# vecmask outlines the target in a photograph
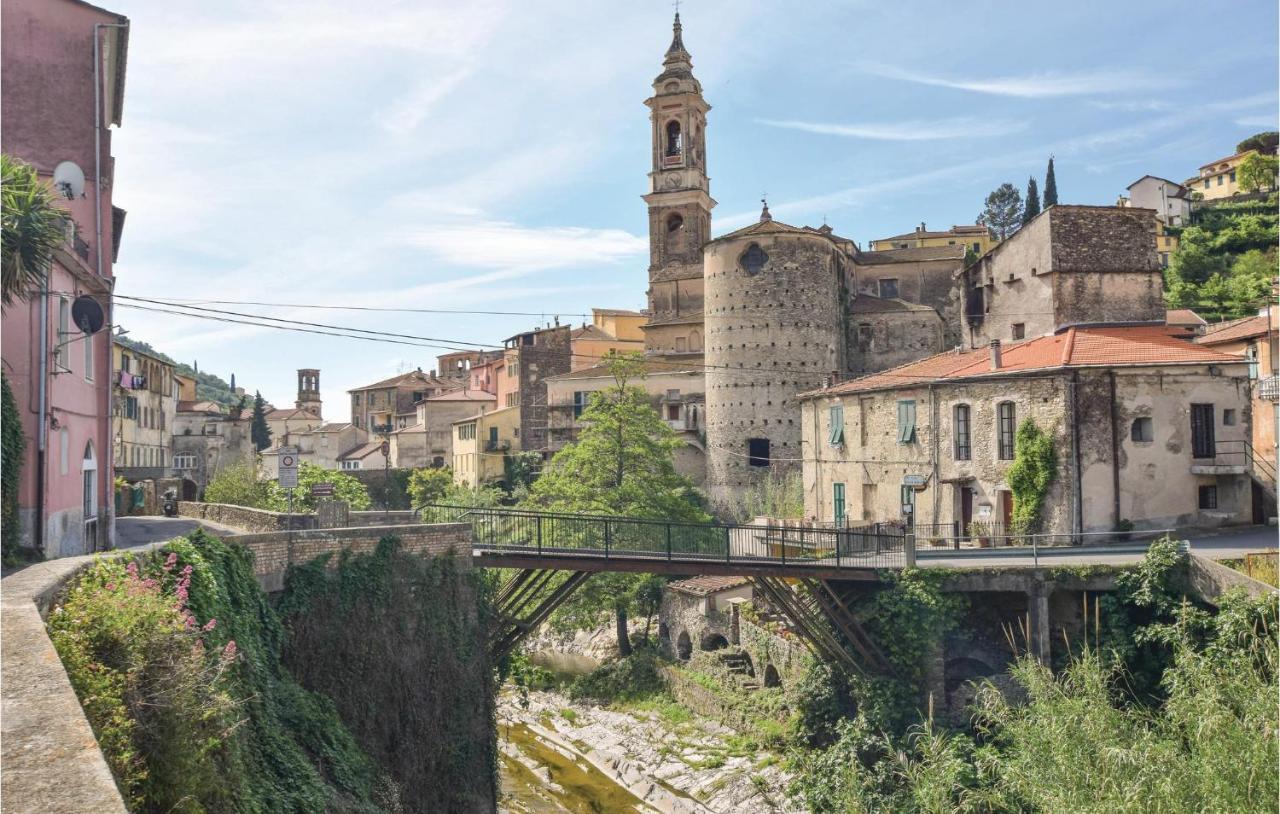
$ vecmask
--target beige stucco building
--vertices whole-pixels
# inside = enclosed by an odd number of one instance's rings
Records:
[[[1044,502],[1043,531],[1056,533],[1112,531],[1125,520],[1141,530],[1250,522],[1252,508],[1250,477],[1233,449],[1251,434],[1248,368],[1239,358],[1189,343],[1164,327],[1084,327],[987,350],[950,352],[801,396],[806,514],[816,521],[841,523],[902,522],[913,516],[920,541],[967,536],[972,524],[990,524],[978,536],[997,533],[1009,524],[1014,504],[1006,476],[1014,458],[1017,427],[1030,419],[1051,436],[1058,470]]]
[[[299,462],[306,462],[327,470],[339,470],[342,455],[369,442],[368,434],[348,422],[329,422],[306,430],[290,433],[288,444],[296,448]],[[278,478],[278,458],[281,444],[277,443],[270,448],[262,451],[259,457],[262,476],[267,479]]]
[[[415,405],[425,399],[461,387],[466,379],[445,380],[418,369],[368,385],[350,390],[352,425],[371,433],[388,434],[395,430],[396,415],[407,416],[414,413]]]
[[[231,418],[217,403],[181,401],[178,405],[173,427],[173,469],[176,475],[190,481],[191,490],[183,496],[187,499],[198,499],[206,485],[219,472],[226,468],[238,465],[253,466],[255,462],[255,449],[251,436],[251,417],[246,414],[239,418]]]
[[[180,387],[174,365],[158,355],[114,341],[112,348],[114,380],[112,441],[115,467],[118,474],[131,481],[164,477],[171,471],[172,455],[172,440],[180,393]]]
[[[505,459],[510,453],[521,450],[520,427],[520,411],[516,408],[502,408],[490,412],[466,418],[452,423],[454,434],[452,467],[454,482],[471,487],[501,481],[505,474]]]
[[[413,423],[391,433],[389,451],[392,468],[445,467],[453,460],[453,422],[495,409],[497,396],[486,391],[469,389],[451,391],[427,398],[416,405]]]
[[[1249,150],[1212,161],[1200,167],[1197,175],[1184,181],[1184,186],[1193,192],[1198,193],[1205,200],[1213,200],[1233,197],[1241,191],[1237,179],[1237,171],[1240,164],[1255,151]]]
[[[923,221],[913,232],[870,241],[869,248],[874,251],[914,248],[928,248],[948,246],[962,246],[962,253],[967,251],[977,255],[983,254],[999,242],[991,233],[987,227],[979,225],[955,225],[945,231],[929,231]]]

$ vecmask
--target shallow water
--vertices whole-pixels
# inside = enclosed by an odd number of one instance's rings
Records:
[[[505,754],[501,755],[501,778],[503,798],[498,811],[507,814],[595,814],[603,812],[622,814],[638,814],[652,810],[626,789],[595,768],[586,759],[566,756],[560,750],[549,745],[523,723],[499,726],[499,739],[509,743],[549,772],[549,782],[518,760]]]

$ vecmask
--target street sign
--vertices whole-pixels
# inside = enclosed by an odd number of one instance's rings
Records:
[[[310,490],[312,497],[332,497],[335,492],[334,484],[330,482],[312,483]]]
[[[296,488],[298,484],[298,449],[294,447],[281,447],[278,456],[278,483],[280,487],[289,489]]]
[[[920,487],[926,485],[929,476],[917,475],[904,475],[902,482],[904,486]]]

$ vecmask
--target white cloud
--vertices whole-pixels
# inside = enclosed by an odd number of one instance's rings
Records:
[[[1167,101],[1155,99],[1147,100],[1131,100],[1109,101],[1093,100],[1088,103],[1092,106],[1104,110],[1113,110],[1125,112],[1157,112],[1171,109],[1173,104]]]
[[[978,79],[948,78],[914,71],[880,63],[865,63],[861,66],[865,72],[876,76],[928,85],[1002,96],[1025,98],[1047,98],[1158,89],[1167,88],[1177,84],[1174,80],[1133,71],[1107,70],[1072,73],[1057,73],[1047,72],[1027,75]]]
[[[788,120],[756,119],[758,123],[781,128],[823,134],[874,140],[897,141],[921,141],[1000,136],[1023,131],[1028,127],[1028,122],[991,119],[952,118],[947,119],[855,124],[835,124]]]
[[[467,79],[471,73],[471,69],[463,67],[448,73],[443,76],[421,81],[412,91],[399,99],[380,118],[382,126],[391,133],[398,135],[407,135],[418,127],[436,104],[447,96]]]
[[[579,227],[529,228],[498,220],[460,224],[438,224],[407,230],[403,237],[404,244],[430,251],[444,262],[471,267],[508,269],[516,273],[600,263],[613,263],[625,258],[639,256],[648,251],[648,240],[619,229],[591,229]]]

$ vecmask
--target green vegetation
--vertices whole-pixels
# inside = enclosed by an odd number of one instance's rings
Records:
[[[1276,811],[1280,787],[1276,773],[1277,719],[1274,691],[1277,676],[1276,609],[1273,601],[1226,597],[1216,616],[1187,604],[1175,590],[1182,561],[1173,542],[1158,543],[1142,566],[1117,576],[1117,594],[1094,606],[1092,642],[1076,642],[1058,674],[1028,657],[1018,661],[1011,674],[1022,696],[1003,694],[990,684],[980,691],[969,731],[946,730],[926,710],[915,725],[896,724],[854,685],[847,701],[839,696],[842,684],[816,675],[799,690],[811,746],[792,755],[798,775],[794,790],[816,812],[875,811],[910,812]],[[896,616],[906,630],[910,614]]]
[[[804,500],[802,479],[799,471],[780,474],[771,471],[768,475],[757,480],[746,489],[735,495],[735,501],[729,510],[730,519],[737,522],[749,522],[756,517],[765,516],[773,518],[798,519],[804,516]]]
[[[1029,177],[1027,185],[1027,189],[1022,218],[1022,224],[1026,223],[1038,215],[1041,211],[1041,207],[1037,184],[1035,177]]]
[[[1166,300],[1170,307],[1192,308],[1209,321],[1236,318],[1253,314],[1267,300],[1272,282],[1280,266],[1275,247],[1280,236],[1275,195],[1261,205],[1254,203],[1226,203],[1200,209],[1195,215],[1195,225],[1181,230],[1179,247],[1172,257],[1165,275]]]
[[[0,302],[6,305],[25,300],[45,281],[45,270],[52,263],[54,252],[66,242],[66,221],[69,216],[59,205],[51,188],[41,181],[35,168],[7,154],[0,154],[0,198],[2,213],[2,254],[0,258]]]
[[[18,503],[19,482],[25,455],[25,436],[18,406],[7,376],[0,373],[0,520],[0,561],[7,565],[14,562],[18,555],[19,528]]]
[[[1223,560],[1219,562],[1256,580],[1275,586],[1280,586],[1280,577],[1277,573],[1277,557],[1275,552],[1250,554],[1244,559]]]
[[[1033,420],[1029,419],[1021,423],[1016,432],[1014,461],[1007,472],[1007,480],[1014,497],[1012,520],[1014,528],[1019,532],[1035,533],[1039,529],[1044,500],[1057,471],[1057,457],[1051,436],[1039,428]]]
[[[1266,155],[1256,152],[1244,157],[1238,168],[1238,180],[1240,189],[1246,192],[1257,192],[1264,189],[1270,190],[1275,187],[1277,173],[1280,169],[1280,161],[1273,155]]]
[[[73,581],[63,602],[49,617],[50,634],[120,787],[133,810],[151,812],[374,811],[377,770],[340,721],[330,700],[302,689],[280,665],[285,633],[257,584],[248,552],[198,532],[141,558],[103,558]]]
[[[1015,233],[1023,222],[1023,203],[1021,195],[1011,183],[1003,183],[988,195],[984,203],[984,208],[977,218],[975,223],[987,227],[997,239],[1003,240]]]
[[[1276,155],[1278,142],[1280,144],[1280,132],[1274,131],[1266,131],[1254,135],[1238,143],[1236,147],[1236,153],[1242,153],[1252,149],[1266,155]]]
[[[266,413],[266,405],[265,400],[258,391],[255,391],[251,422],[251,438],[254,444],[256,451],[260,452],[271,446],[272,434],[265,417]]]
[[[442,502],[443,497],[450,492],[454,485],[451,469],[429,468],[415,470],[409,475],[407,490],[413,507],[418,508],[430,504]]]
[[[1043,207],[1046,209],[1054,205],[1058,204],[1058,195],[1053,157],[1051,156],[1048,161],[1044,186],[1043,203]]]
[[[692,482],[676,471],[673,456],[682,443],[653,409],[644,390],[628,383],[642,374],[642,363],[637,355],[611,357],[607,363],[616,385],[594,393],[580,420],[584,424],[577,440],[558,451],[532,486],[524,506],[532,509],[701,523],[711,521]],[[620,656],[628,656],[632,650],[627,628],[629,615],[640,613],[651,619],[660,599],[662,579],[649,575],[618,573],[595,574],[557,613],[558,624],[585,627],[594,626],[602,609],[607,608],[614,612]]]
[[[289,506],[287,492],[278,485],[277,481],[259,479],[256,469],[249,465],[237,465],[221,470],[209,483],[204,492],[204,502],[222,503],[278,512],[288,511]],[[299,467],[298,486],[294,493],[293,508],[295,512],[309,512],[315,509],[316,500],[311,493],[311,485],[324,482],[334,484],[334,497],[347,502],[351,510],[358,511],[367,510],[371,504],[367,488],[357,478],[341,472],[324,469],[308,462],[302,462]]]
[[[127,348],[150,354],[175,366],[176,372],[196,381],[196,399],[202,401],[211,401],[230,409],[242,404],[243,397],[235,394],[235,388],[216,375],[199,371],[198,366],[176,361],[170,356],[156,349],[147,342],[128,337],[114,336],[112,340]]]
[[[494,675],[486,645],[485,585],[479,572],[460,572],[452,557],[425,558],[399,552],[394,539],[386,538],[372,554],[339,556],[335,567],[329,556],[290,570],[278,610],[289,635],[283,661],[302,685],[331,699],[362,747],[389,776],[388,786],[407,811],[492,811],[496,798],[497,751],[495,734]]]

